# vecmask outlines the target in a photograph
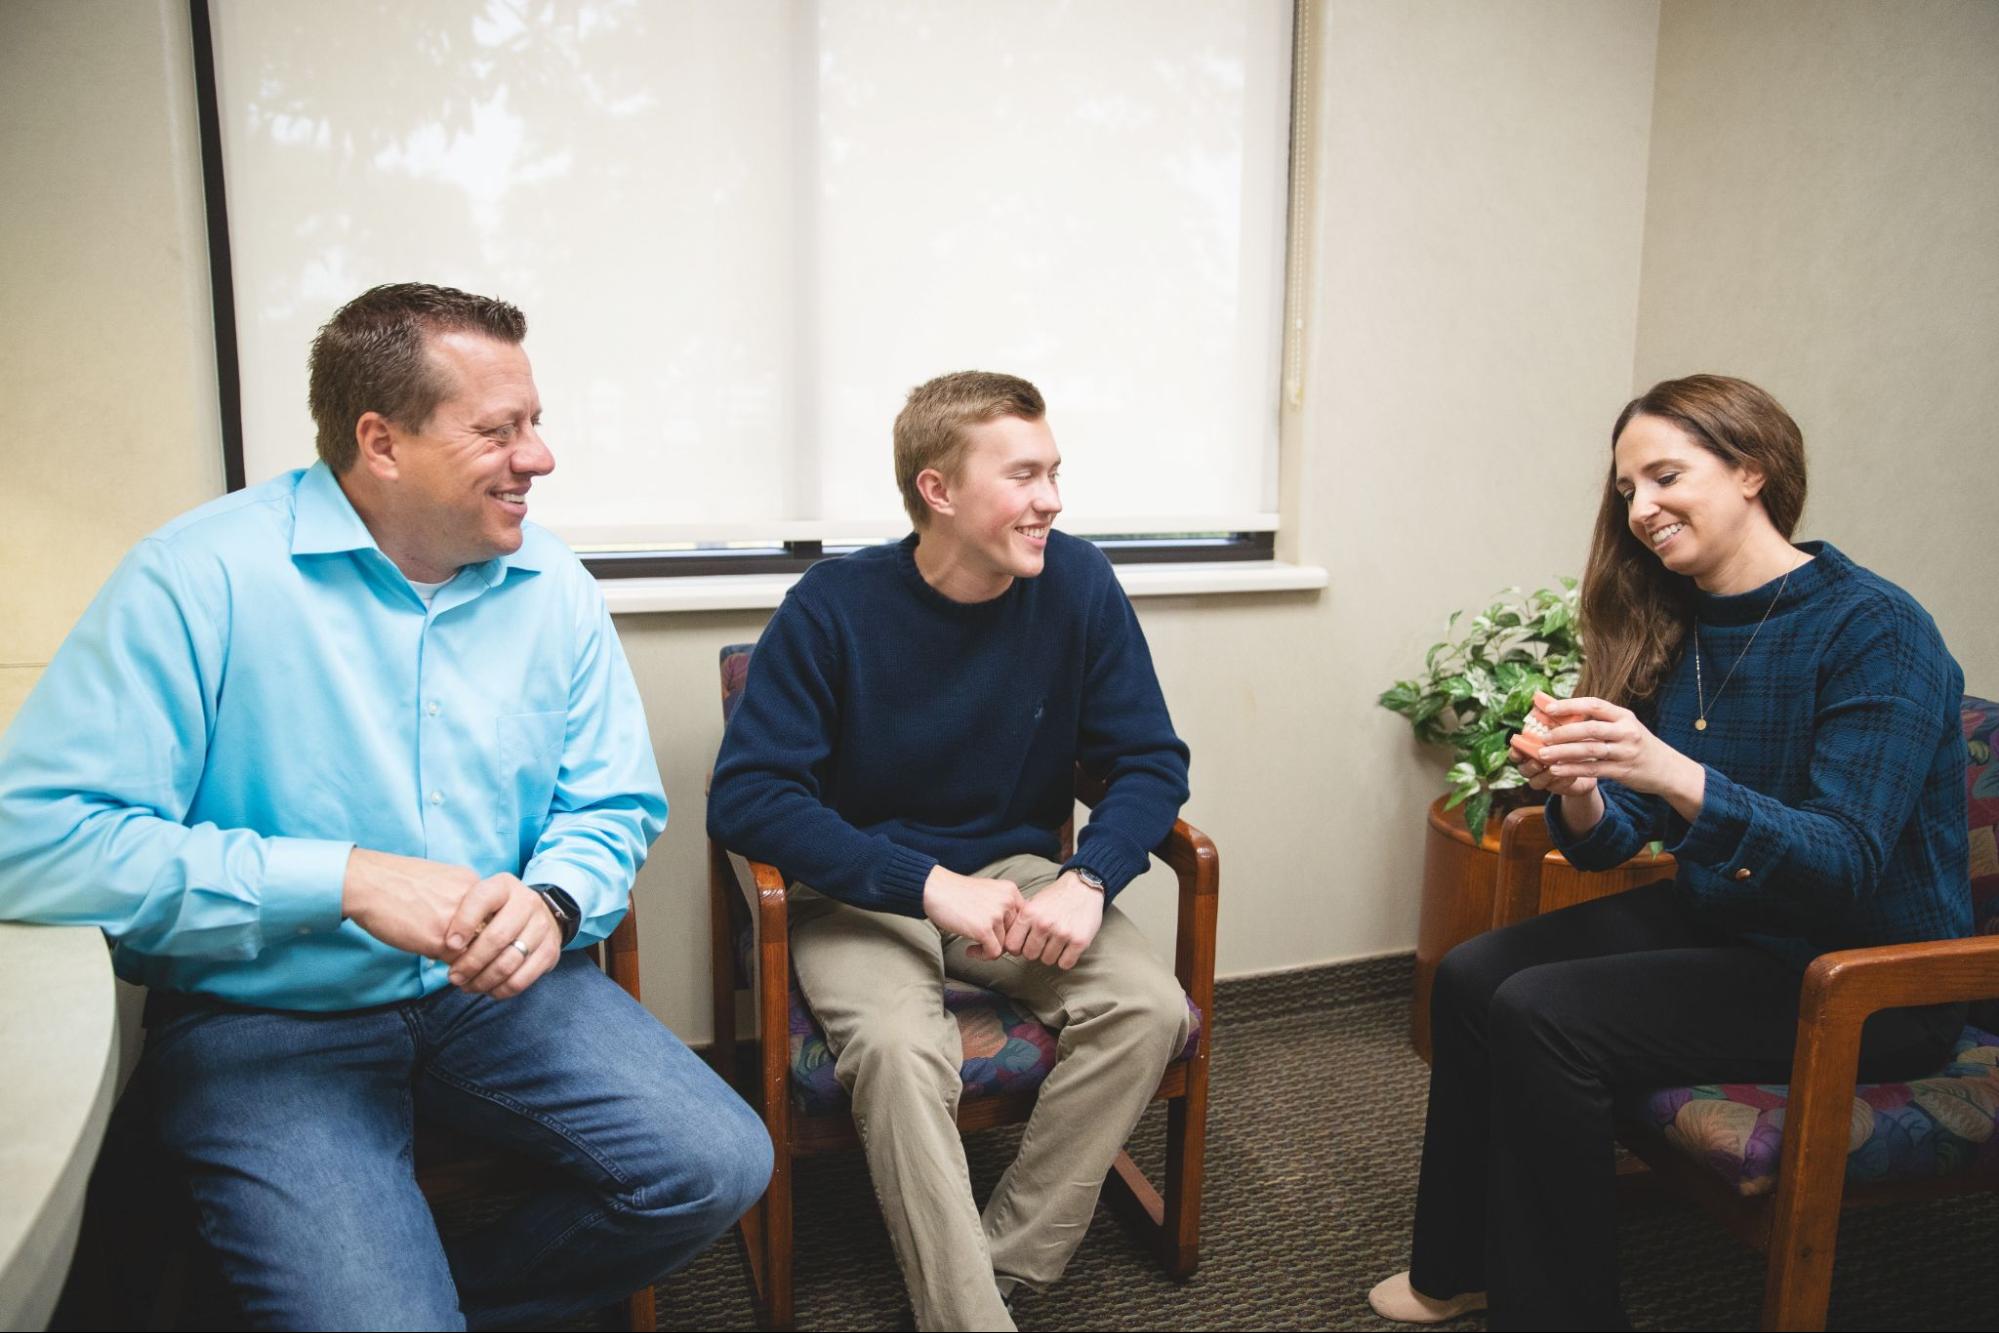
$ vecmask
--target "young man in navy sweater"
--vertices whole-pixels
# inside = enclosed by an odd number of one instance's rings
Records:
[[[1144,868],[1187,795],[1187,749],[1174,733],[1138,622],[1105,557],[1090,544],[1055,531],[1060,458],[1035,386],[1012,376],[964,371],[917,387],[895,423],[895,474],[916,531],[899,543],[815,565],[785,599],[761,639],[712,781],[708,830],[730,848],[776,865],[791,881],[792,953],[800,984],[835,1053],[920,1328],[1012,1329],[1004,1299],[1021,1283],[1040,1289],[1058,1278],[1089,1224],[1103,1179],[1189,1029],[1185,999],[1174,977],[1112,900]],[[1013,1161],[980,1215],[955,1122],[963,1047],[941,993],[946,975],[1006,993],[1059,1033],[1059,1052]],[[1107,775],[1109,786],[1066,863],[1056,861],[1077,760]]]

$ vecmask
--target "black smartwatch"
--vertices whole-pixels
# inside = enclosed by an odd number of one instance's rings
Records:
[[[546,884],[537,884],[528,886],[542,898],[557,921],[560,930],[562,947],[566,948],[573,940],[580,925],[580,914],[573,899],[561,888]]]

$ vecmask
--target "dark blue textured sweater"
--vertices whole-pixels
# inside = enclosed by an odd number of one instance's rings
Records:
[[[1708,701],[1708,730],[1696,731],[1697,695],[1691,640],[1644,718],[1664,742],[1706,766],[1705,804],[1691,826],[1662,800],[1603,780],[1606,817],[1581,839],[1562,824],[1558,800],[1550,800],[1550,827],[1559,848],[1582,869],[1606,869],[1658,838],[1677,859],[1677,882],[1701,916],[1729,935],[1763,946],[1801,967],[1820,952],[1868,945],[1962,937],[1971,931],[1964,746],[1960,721],[1963,677],[1930,616],[1908,593],[1853,563],[1828,543],[1801,543],[1816,558],[1795,570],[1769,619],[1755,632],[1780,582],[1734,596],[1697,595],[1701,665]]]
[[[934,864],[965,874],[1013,854],[1057,855],[1059,829],[1073,809],[1073,765],[1079,760],[1109,778],[1109,792],[1080,833],[1070,864],[1095,871],[1111,896],[1144,868],[1187,796],[1187,750],[1172,727],[1141,629],[1105,556],[1088,542],[1052,531],[1041,576],[1016,580],[1002,596],[976,605],[950,601],[925,583],[915,563],[916,537],[815,565],[791,590],[756,645],[741,704],[726,732],[708,798],[710,836],[832,897],[869,909],[921,916],[923,884]]]

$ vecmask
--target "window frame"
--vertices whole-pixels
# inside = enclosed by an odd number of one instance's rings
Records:
[[[217,387],[226,492],[245,489],[246,474],[240,362],[213,31],[208,0],[188,0],[212,304]],[[795,574],[856,549],[813,539],[611,553],[576,549],[585,568],[598,580],[726,575]],[[1115,564],[1196,563],[1275,560],[1275,530],[1179,534],[1091,534],[1088,538]],[[1293,335],[1288,318],[1279,364],[1288,364]],[[1295,150],[1299,107],[1294,87],[1290,132]],[[1297,73],[1296,37],[1305,14],[1294,12],[1293,81]],[[1301,0],[1296,9],[1309,10],[1310,0]],[[1296,191],[1295,151],[1291,191]],[[1286,390],[1273,384],[1273,399]],[[1296,238],[1286,234],[1287,252]]]

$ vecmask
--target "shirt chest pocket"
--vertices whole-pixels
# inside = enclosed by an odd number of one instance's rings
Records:
[[[497,720],[494,831],[513,834],[526,821],[544,822],[550,810],[561,765],[567,713],[560,710],[502,715]]]

